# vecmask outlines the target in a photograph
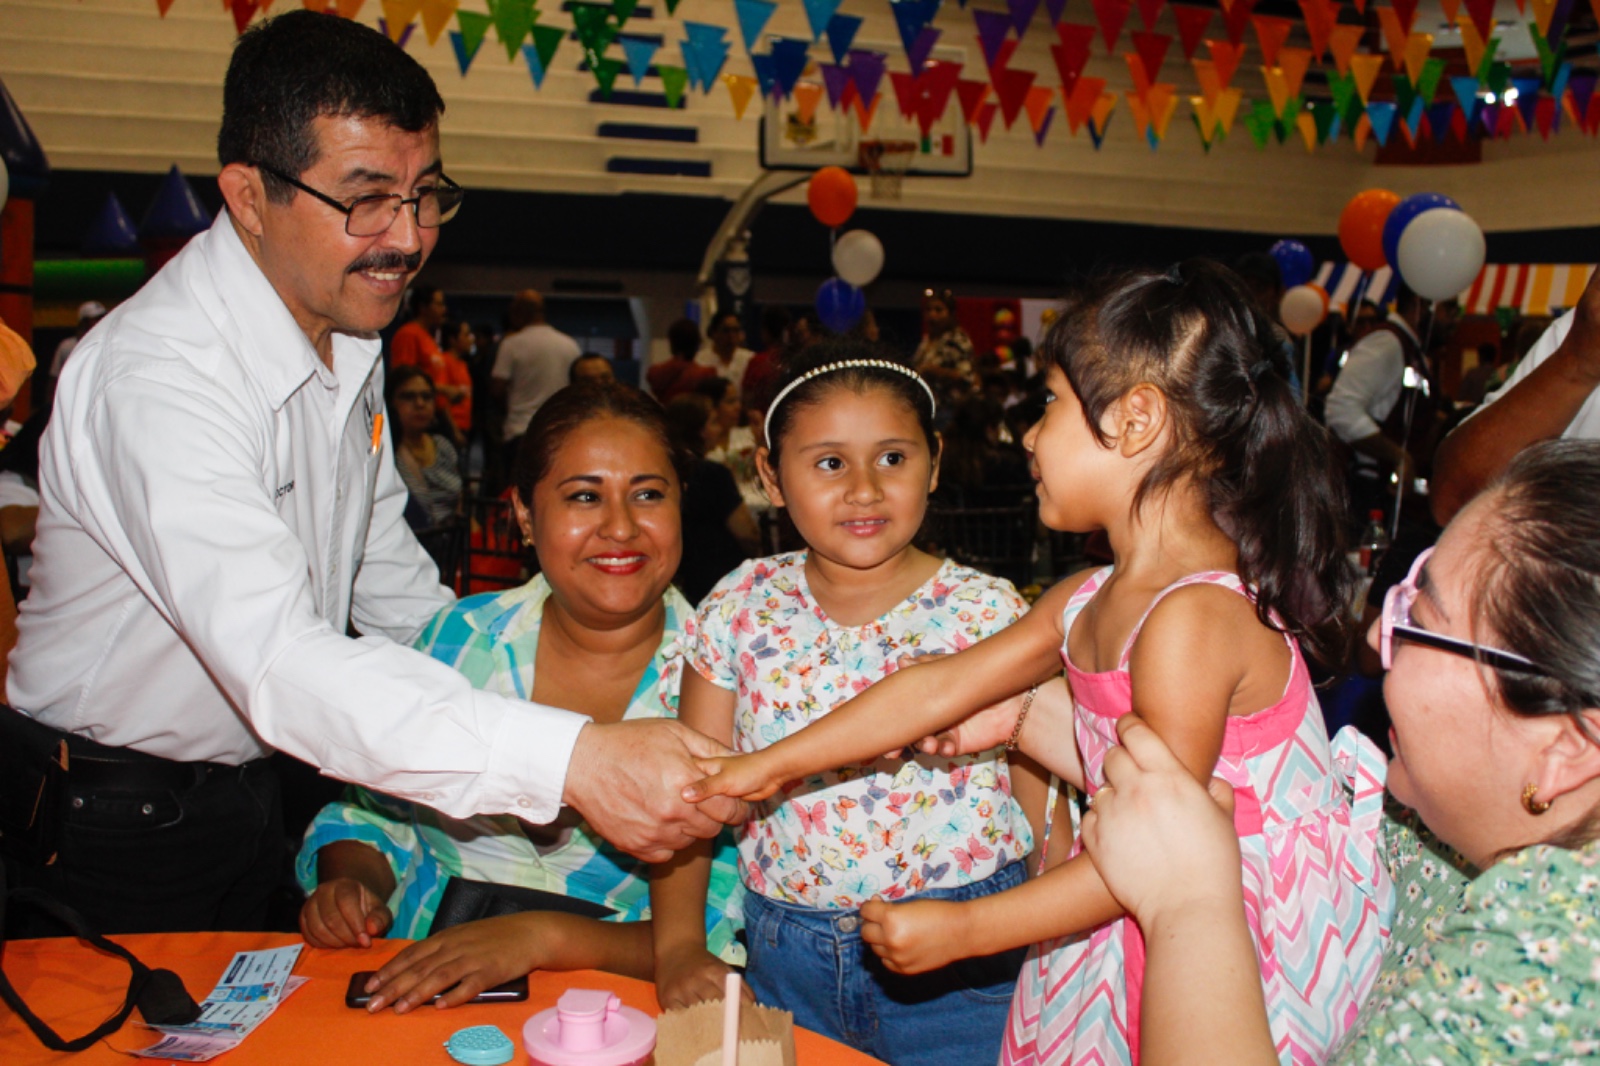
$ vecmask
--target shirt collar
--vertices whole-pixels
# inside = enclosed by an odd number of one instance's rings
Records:
[[[328,388],[365,381],[380,356],[381,342],[340,333],[333,335],[334,370],[325,366],[275,289],[245,247],[224,208],[201,239],[218,292],[229,314],[238,325],[238,343],[245,372],[258,382],[278,409],[314,375]]]
[[[546,579],[541,573],[522,586],[510,589],[465,612],[463,618],[473,630],[502,642],[531,638],[535,645],[541,624],[544,605],[552,591]],[[665,608],[665,621],[657,656],[663,660],[686,653],[694,633],[694,610],[676,586],[669,586],[663,597]]]

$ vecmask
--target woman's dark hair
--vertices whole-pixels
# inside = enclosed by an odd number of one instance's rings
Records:
[[[1136,509],[1189,477],[1205,490],[1214,521],[1237,544],[1239,577],[1254,590],[1259,619],[1302,640],[1308,653],[1328,664],[1341,661],[1351,633],[1348,614],[1354,575],[1345,553],[1346,509],[1343,484],[1332,467],[1326,433],[1305,411],[1289,382],[1287,357],[1274,331],[1236,275],[1218,263],[1192,259],[1165,272],[1135,271],[1101,278],[1085,287],[1066,307],[1041,344],[1044,357],[1061,369],[1081,404],[1091,432],[1104,447],[1114,442],[1100,425],[1107,410],[1136,385],[1149,382],[1165,395],[1174,445],[1155,461],[1133,498]]]
[[[295,178],[317,162],[319,148],[312,122],[321,116],[347,116],[376,119],[404,132],[417,133],[437,124],[445,106],[429,73],[414,59],[380,32],[354,21],[305,10],[288,12],[257,24],[238,38],[225,78],[222,121],[218,137],[218,158],[223,167],[233,163],[268,166]],[[297,190],[264,171],[261,176],[269,199],[279,204],[291,202]]]
[[[769,462],[774,470],[778,468],[782,446],[795,414],[803,408],[820,404],[829,392],[840,388],[862,394],[870,388],[881,388],[897,398],[916,416],[931,456],[937,461],[939,442],[933,419],[933,404],[927,391],[915,376],[881,366],[863,366],[830,371],[805,381],[783,397],[781,402],[768,408],[765,429]],[[848,360],[871,360],[886,362],[882,350],[847,337],[831,337],[809,345],[784,365],[774,390],[774,397],[812,371],[830,364]]]
[[[1511,671],[1495,671],[1502,699],[1511,710],[1525,716],[1578,713],[1600,707],[1600,441],[1557,440],[1536,444],[1523,451],[1483,494],[1493,502],[1472,613],[1486,625],[1494,643],[1542,665],[1551,676],[1543,677]]]
[[[665,414],[669,435],[675,449],[691,454],[697,458],[703,458],[705,453],[704,432],[711,419],[713,410],[711,401],[704,396],[696,394],[688,394],[673,398],[666,406]]]
[[[469,322],[463,319],[452,319],[445,320],[440,329],[441,348],[446,351],[451,350],[463,326],[470,326]]]
[[[1004,412],[1001,404],[985,396],[971,396],[957,404],[943,434],[943,452],[940,463],[942,483],[954,487],[978,489],[984,487],[985,476],[994,465],[998,428],[1003,424]]]
[[[665,413],[657,401],[639,390],[611,379],[593,379],[569,385],[559,390],[541,405],[526,430],[517,456],[513,483],[520,499],[531,508],[534,488],[548,473],[556,455],[570,434],[582,425],[600,418],[615,418],[635,423],[655,437],[667,452],[680,485],[685,483],[693,459],[673,446]]]
[[[409,364],[391,369],[386,384],[386,395],[391,441],[395,449],[399,449],[403,436],[396,398],[400,390],[409,382],[419,378],[427,383],[430,389],[436,391],[436,385],[431,376],[418,365]],[[436,406],[434,418],[427,432],[448,437],[453,436],[448,422],[449,414]]]
[[[727,394],[734,386],[732,381],[719,375],[706,378],[697,383],[693,390],[694,394],[705,397],[714,405],[720,404],[726,398]]]
[[[669,350],[673,357],[691,361],[701,346],[702,336],[698,324],[691,319],[683,318],[674,322],[669,326],[667,334]]]

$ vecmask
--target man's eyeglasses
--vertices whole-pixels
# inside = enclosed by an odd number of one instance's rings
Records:
[[[256,163],[258,169],[312,196],[345,215],[347,234],[354,237],[372,237],[386,232],[406,204],[413,207],[417,224],[420,228],[436,228],[455,217],[464,199],[465,190],[440,173],[437,185],[418,190],[415,196],[407,198],[397,193],[361,196],[347,204],[333,198],[266,164]]]
[[[1429,548],[1418,556],[1405,580],[1391,587],[1386,594],[1380,619],[1379,649],[1383,668],[1388,671],[1392,666],[1394,647],[1397,640],[1404,640],[1473,659],[1493,668],[1548,677],[1548,670],[1517,654],[1449,637],[1412,625],[1411,610],[1419,594],[1418,579],[1433,549]]]

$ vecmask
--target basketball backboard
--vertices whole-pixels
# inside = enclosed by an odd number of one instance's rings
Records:
[[[916,117],[902,114],[888,72],[882,75],[877,106],[866,130],[862,130],[856,106],[835,110],[828,105],[821,71],[814,65],[800,80],[823,88],[824,95],[810,123],[801,122],[797,105],[792,97],[779,101],[766,97],[760,128],[760,161],[765,170],[815,170],[836,164],[860,175],[870,172],[861,157],[864,142],[913,142],[917,146],[907,173],[916,176],[970,177],[973,164],[971,138],[958,95],[952,91],[943,114],[931,124],[926,137]],[[966,64],[966,48],[936,45],[928,61],[930,67],[941,63]],[[899,44],[858,42],[855,49],[890,55],[900,54]]]

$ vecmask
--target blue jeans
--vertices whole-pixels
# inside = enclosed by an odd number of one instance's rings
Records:
[[[1014,986],[1027,950],[1023,947],[991,956],[961,960],[939,970],[912,976],[892,974],[861,940],[859,911],[809,908],[778,902],[751,892],[745,898],[748,984],[762,1003],[792,1012],[796,1023],[892,1064],[927,1066],[986,1066],[997,1061]],[[986,880],[956,888],[928,891],[915,898],[960,901],[991,895],[1022,884],[1025,863],[1014,862]]]

